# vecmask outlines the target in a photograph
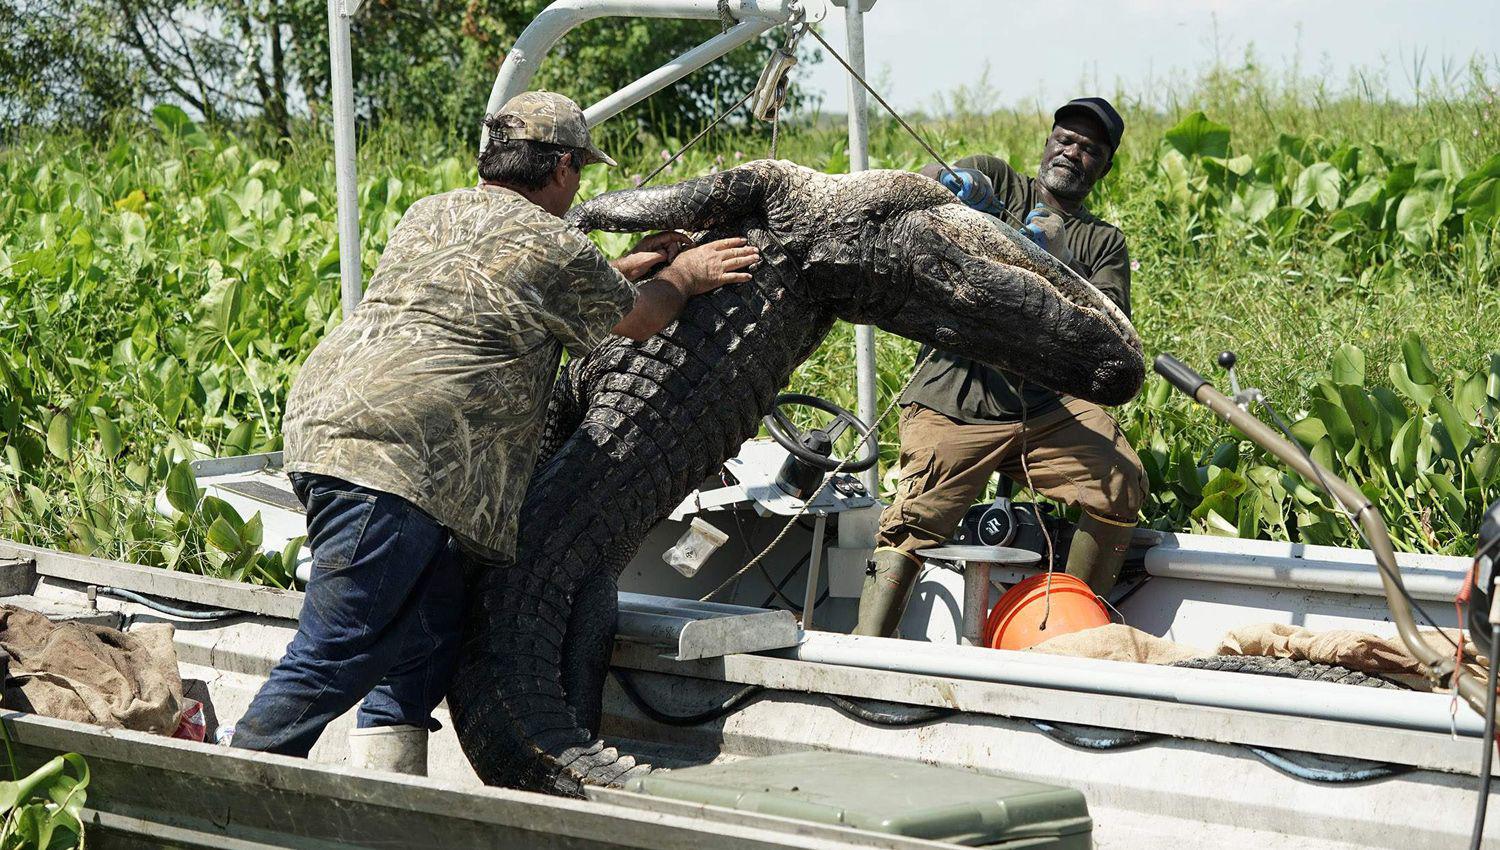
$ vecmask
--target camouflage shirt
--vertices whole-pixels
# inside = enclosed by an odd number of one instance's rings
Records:
[[[488,186],[430,196],[411,205],[391,237],[361,305],[308,356],[288,396],[284,426],[287,471],[329,475],[404,497],[458,535],[461,542],[485,556],[507,558],[513,553],[519,509],[532,471],[546,405],[564,347],[579,357],[601,343],[633,304],[635,291],[583,234],[512,191]]]

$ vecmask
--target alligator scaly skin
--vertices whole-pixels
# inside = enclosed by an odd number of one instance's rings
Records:
[[[702,230],[702,241],[742,234],[762,251],[753,281],[692,299],[677,322],[641,344],[615,338],[565,369],[553,392],[541,456],[523,505],[515,565],[477,572],[460,665],[448,700],[464,750],[484,782],[575,796],[588,784],[615,785],[650,768],[598,740],[600,700],[614,633],[617,577],[651,528],[749,439],[796,367],[814,352],[836,318],[868,323],[1012,370],[1024,378],[1103,403],[1121,403],[1136,394],[1145,375],[1140,343],[1127,319],[1096,290],[1006,226],[961,206],[936,181],[891,170],[827,176],[786,162],[757,161],[716,175],[666,187],[609,193],[573,209],[568,218],[586,230]]]

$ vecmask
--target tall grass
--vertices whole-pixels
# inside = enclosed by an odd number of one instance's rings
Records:
[[[283,583],[284,565],[254,558],[260,527],[191,490],[181,481],[183,459],[278,448],[282,399],[298,365],[338,316],[333,178],[327,129],[308,125],[284,141],[254,129],[199,128],[168,107],[150,127],[122,121],[104,135],[22,133],[0,159],[0,535],[175,568]],[[1341,89],[1248,67],[1214,70],[1146,100],[1116,96],[1130,124],[1115,166],[1090,203],[1093,211],[1124,229],[1134,261],[1133,315],[1150,354],[1168,350],[1203,368],[1223,348],[1239,351],[1242,375],[1294,414],[1313,414],[1332,354],[1347,342],[1363,350],[1371,390],[1390,383],[1385,366],[1402,362],[1404,335],[1420,331],[1444,393],[1459,394],[1449,375],[1485,367],[1500,335],[1493,184],[1475,182],[1500,152],[1494,69],[1475,65],[1461,81],[1401,103],[1368,82]],[[1247,480],[1262,461],[1203,416],[1152,388],[1119,412],[1156,473],[1145,519],[1156,526],[1274,535],[1314,534],[1325,514],[1267,483],[1264,495],[1277,509],[1232,509],[1205,491],[1225,468]],[[360,140],[362,259],[367,277],[403,210],[418,197],[473,182],[472,140],[389,120]],[[975,93],[918,127],[945,157],[995,152],[1032,174],[1050,119],[1034,111],[981,112]],[[628,186],[686,140],[605,133],[603,142],[623,166],[585,170],[583,196]],[[794,386],[853,406],[853,333],[840,326],[795,376]],[[765,128],[739,126],[711,136],[659,179],[683,179],[765,155]],[[809,119],[783,127],[779,156],[834,173],[848,169],[847,146],[837,122]],[[875,120],[871,132],[872,166],[911,169],[924,164],[920,147],[889,120]],[[878,359],[882,404],[906,380],[915,345],[882,333]],[[1230,132],[1225,150],[1180,150],[1168,132],[1199,111]],[[1407,541],[1408,548],[1460,552],[1468,543],[1465,516],[1456,516]],[[1452,464],[1467,464],[1494,440],[1483,403],[1471,411],[1472,444],[1453,454]],[[1416,226],[1400,209],[1403,195],[1430,191],[1435,208]],[[1397,492],[1420,507],[1441,502],[1430,485],[1417,481]],[[1337,184],[1337,199],[1307,195],[1308,171]],[[175,494],[176,517],[160,517],[152,502],[163,487]],[[895,429],[885,422],[880,435],[887,468],[895,455]],[[1377,208],[1352,204],[1364,183],[1381,190]],[[1495,491],[1479,480],[1461,494],[1476,503]],[[1247,201],[1270,192],[1274,209],[1247,211]],[[600,235],[606,250],[621,251],[629,237]],[[1373,450],[1341,459],[1355,475]]]

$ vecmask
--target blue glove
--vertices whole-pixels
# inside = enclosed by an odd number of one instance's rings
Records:
[[[984,173],[972,168],[956,168],[952,171],[944,170],[939,174],[939,181],[957,196],[961,202],[975,210],[999,217],[1003,214],[1005,208],[998,202],[992,182]]]
[[[1020,232],[1029,238],[1041,248],[1066,264],[1071,263],[1072,256],[1065,243],[1065,226],[1063,217],[1055,210],[1042,203],[1037,203],[1027,215]]]

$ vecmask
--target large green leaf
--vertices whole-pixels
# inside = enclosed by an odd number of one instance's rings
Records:
[[[50,453],[55,457],[65,463],[71,462],[73,451],[71,432],[72,426],[72,419],[68,414],[60,412],[53,415],[47,429],[46,446]]]
[[[1473,436],[1473,432],[1456,407],[1447,397],[1441,394],[1436,394],[1432,400],[1433,409],[1438,413],[1441,422],[1456,452],[1460,454],[1464,451]]]
[[[1461,158],[1452,142],[1445,138],[1439,138],[1428,143],[1419,150],[1417,162],[1418,173],[1425,171],[1438,171],[1447,182],[1457,184],[1466,173]]]
[[[1348,412],[1341,406],[1323,398],[1313,398],[1312,403],[1314,411],[1327,430],[1329,438],[1340,456],[1344,456],[1355,446],[1357,439],[1354,425]]]
[[[1306,417],[1292,424],[1290,428],[1293,435],[1305,448],[1310,448],[1320,440],[1328,435],[1327,429],[1321,420],[1316,417]]]
[[[1365,379],[1365,357],[1363,352],[1357,347],[1349,343],[1344,343],[1338,348],[1333,357],[1331,370],[1333,383],[1338,384],[1356,386],[1363,386]]]
[[[106,457],[114,457],[119,454],[123,447],[121,436],[118,427],[105,415],[94,413],[93,418],[100,443],[100,449]]]
[[[1342,397],[1342,407],[1351,422],[1357,439],[1371,449],[1384,449],[1381,415],[1362,386],[1341,385],[1339,389]]]
[[[1424,439],[1424,420],[1419,417],[1413,417],[1405,422],[1395,433],[1389,452],[1390,465],[1395,469],[1402,481],[1409,483],[1414,480],[1417,467],[1419,448]]]
[[[1471,461],[1471,467],[1476,483],[1483,488],[1488,488],[1500,481],[1500,443],[1488,443],[1478,448],[1475,452]]]
[[[1436,371],[1431,364],[1425,344],[1416,332],[1409,332],[1402,339],[1402,355],[1408,379],[1413,383],[1434,386],[1439,382]]]
[[[1296,206],[1305,208],[1315,203],[1321,210],[1328,211],[1337,209],[1344,178],[1332,164],[1325,162],[1317,162],[1303,170],[1299,175],[1293,190],[1292,203]]]
[[[1190,157],[1212,156],[1225,159],[1228,155],[1231,132],[1229,127],[1212,121],[1203,112],[1197,111],[1183,118],[1177,125],[1166,131],[1165,138],[1170,145],[1185,156]]]
[[[1415,404],[1419,413],[1428,409],[1434,396],[1437,392],[1436,387],[1428,384],[1418,384],[1410,379],[1403,363],[1392,363],[1388,369],[1388,374],[1393,386]]]
[[[191,513],[197,508],[201,495],[190,464],[186,461],[181,461],[173,465],[167,476],[165,485],[168,501],[178,511],[185,514]]]
[[[1275,189],[1268,186],[1259,185],[1250,189],[1244,199],[1244,218],[1251,223],[1257,223],[1263,221],[1277,207],[1278,197]]]
[[[234,527],[222,517],[218,517],[210,525],[206,536],[210,544],[221,551],[231,554],[238,552],[241,547],[241,541]]]

